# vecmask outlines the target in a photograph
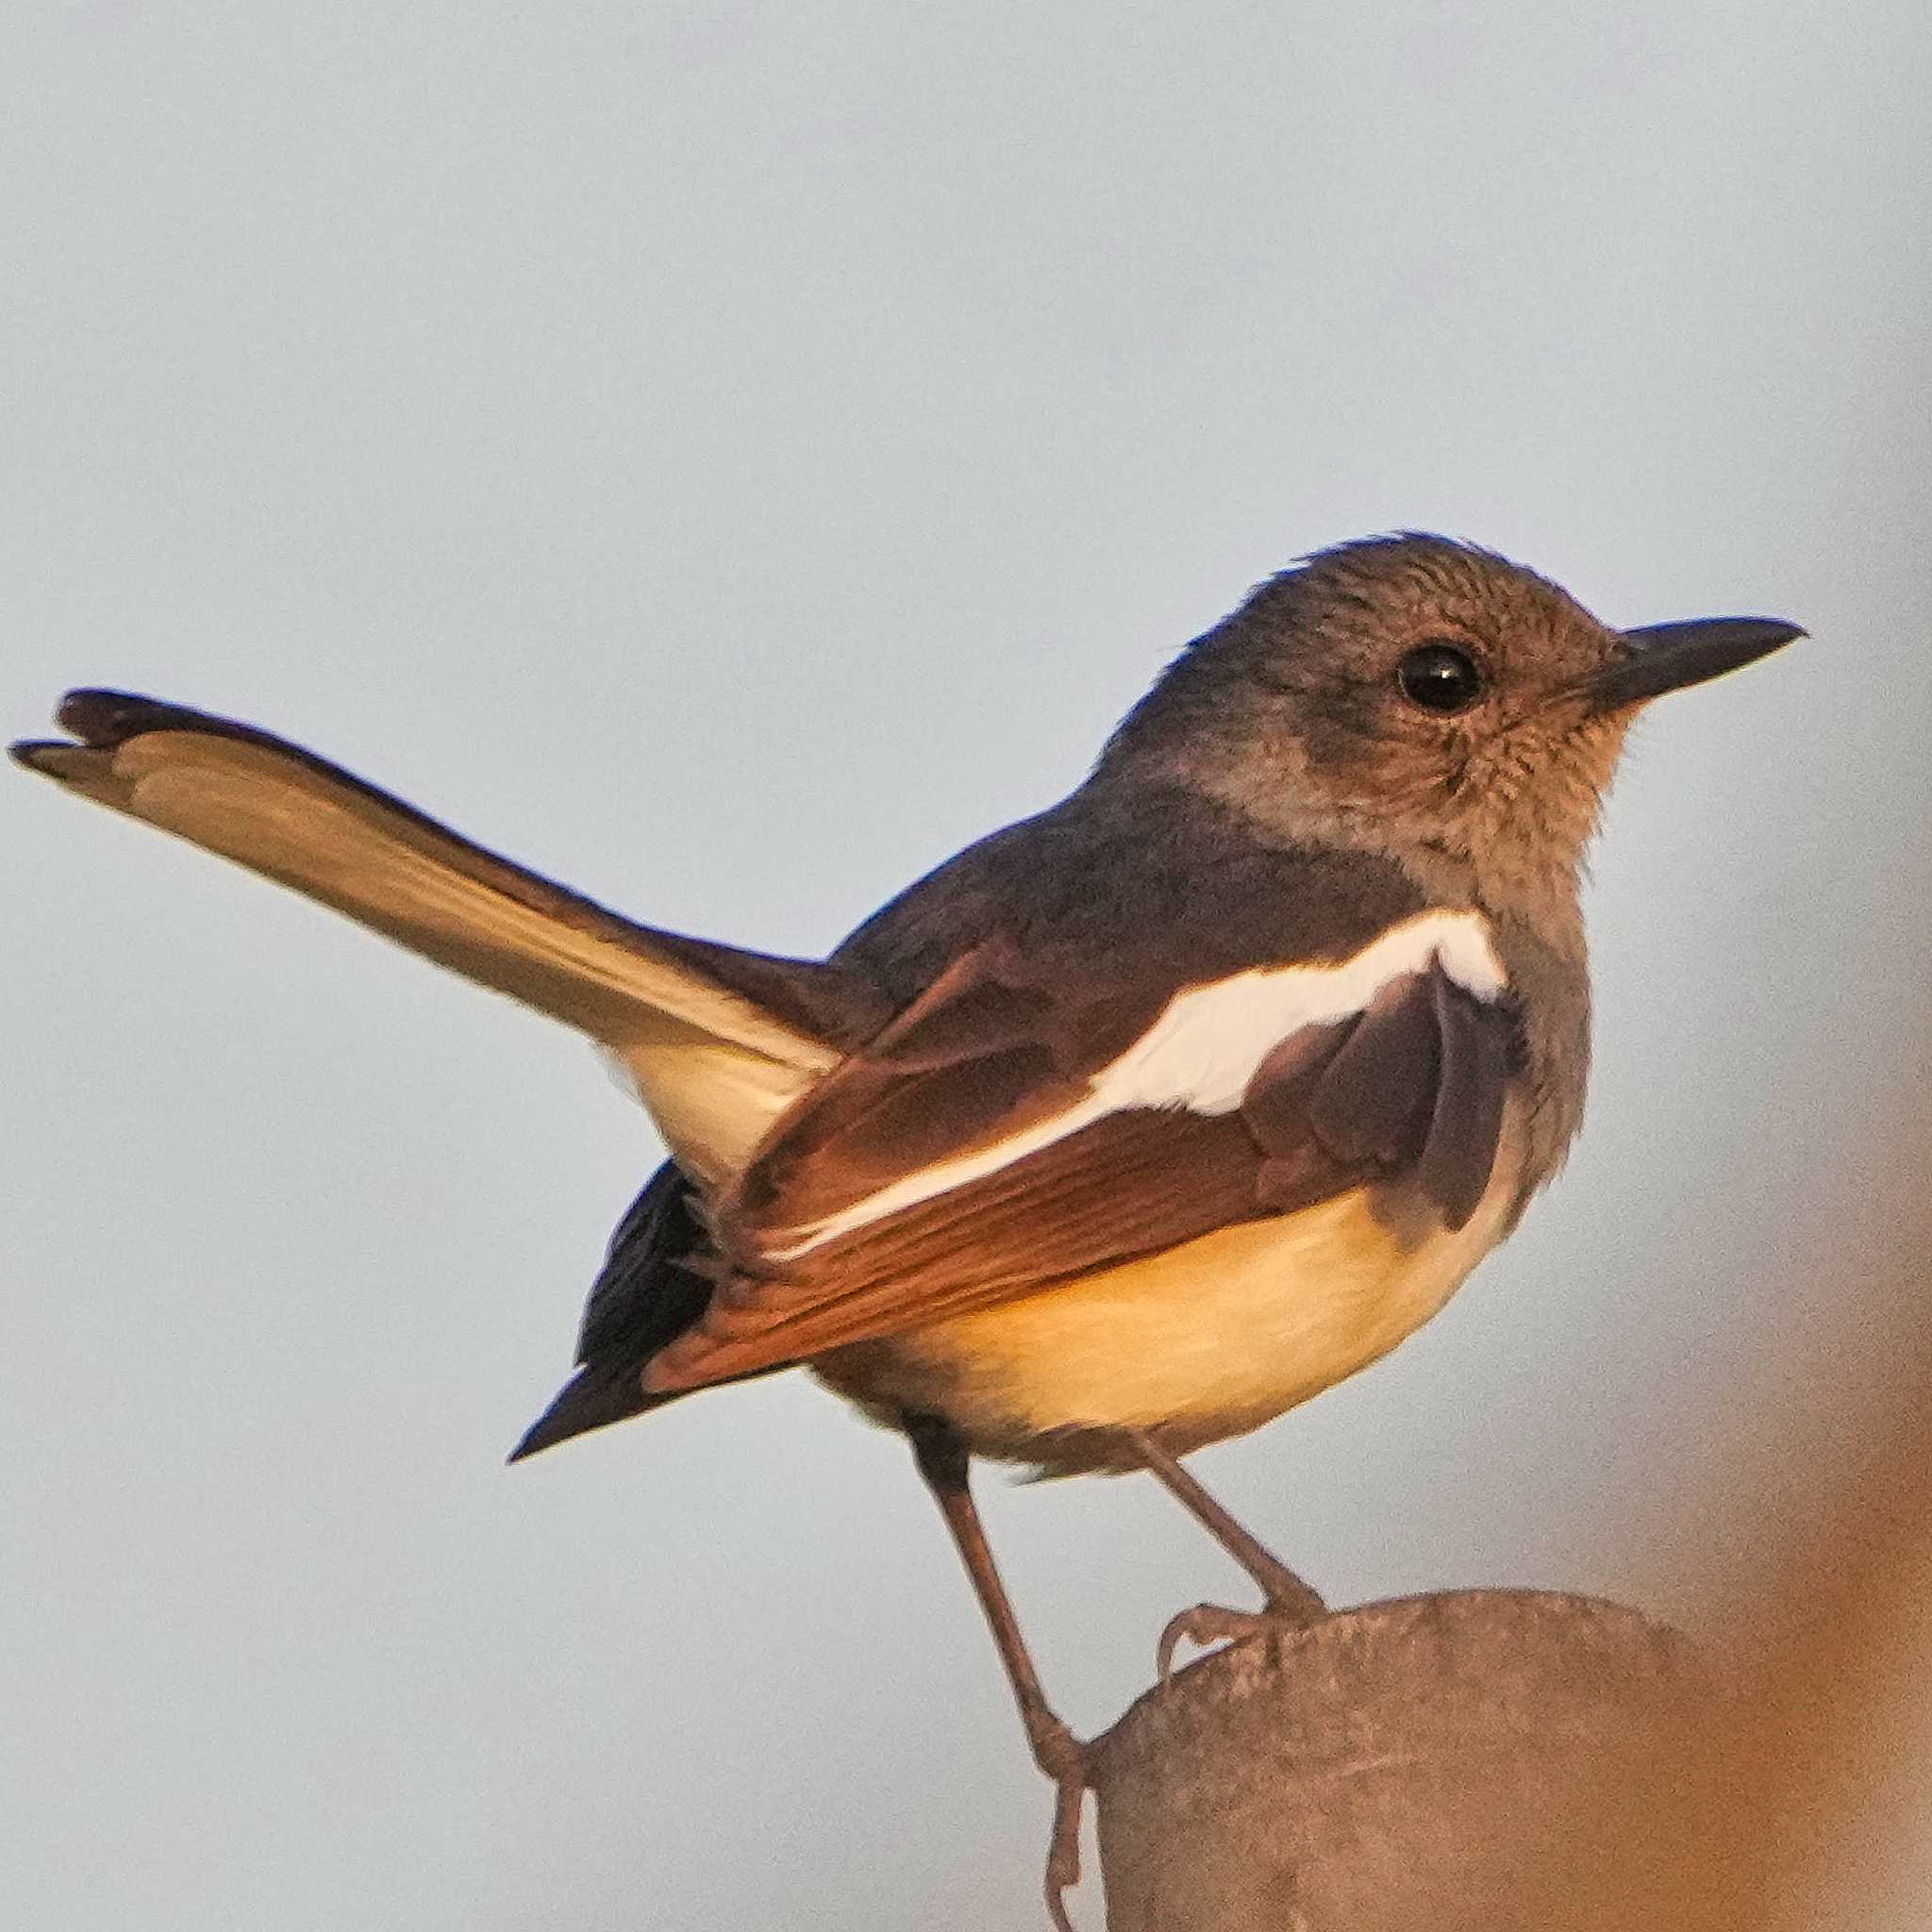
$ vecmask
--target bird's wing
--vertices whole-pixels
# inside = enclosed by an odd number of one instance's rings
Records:
[[[1201,984],[1180,980],[1130,995],[1107,991],[1106,961],[1040,972],[995,942],[967,952],[911,1008],[792,1107],[723,1200],[717,1227],[728,1271],[699,1322],[665,1345],[643,1372],[647,1391],[695,1387],[966,1312],[1254,1217],[1291,1212],[1360,1186],[1400,1189],[1441,1227],[1460,1228],[1475,1211],[1494,1166],[1515,1044],[1506,979],[1478,914],[1437,909],[1402,922],[1347,958],[1261,966]]]
[[[19,762],[101,804],[193,841],[325,903],[429,958],[567,1023],[605,1044],[625,1062],[681,1162],[712,1183],[728,1179],[783,1108],[839,1060],[845,1037],[869,1031],[864,992],[835,968],[728,948],[641,926],[470,842],[420,812],[297,746],[245,725],[153,699],[106,691],[76,691],[62,703],[58,721],[77,741],[32,741],[12,747]]]

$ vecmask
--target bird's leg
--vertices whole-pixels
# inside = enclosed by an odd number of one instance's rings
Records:
[[[1158,1674],[1163,1682],[1171,1674],[1175,1648],[1184,1640],[1201,1646],[1249,1635],[1271,1624],[1305,1628],[1328,1613],[1323,1597],[1255,1538],[1146,1430],[1130,1430],[1126,1438],[1143,1464],[1260,1587],[1266,1602],[1261,1613],[1244,1612],[1206,1603],[1178,1613],[1162,1631],[1158,1649]]]
[[[1006,1668],[1036,1762],[1056,1786],[1057,1799],[1045,1879],[1047,1908],[1058,1932],[1073,1932],[1062,1894],[1078,1882],[1081,1812],[1088,1778],[1084,1745],[1049,1706],[994,1561],[969,1486],[969,1453],[949,1425],[936,1417],[911,1416],[905,1421],[919,1470],[935,1497],[958,1548]]]

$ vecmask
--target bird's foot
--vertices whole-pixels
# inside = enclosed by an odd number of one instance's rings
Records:
[[[1056,1786],[1055,1810],[1044,1877],[1044,1901],[1057,1932],[1075,1932],[1066,1909],[1064,1893],[1078,1884],[1081,1875],[1080,1837],[1085,1792],[1090,1783],[1086,1747],[1062,1722],[1053,1719],[1028,1724],[1036,1762]]]
[[[1248,1611],[1205,1603],[1181,1611],[1169,1622],[1158,1640],[1157,1657],[1159,1683],[1165,1684],[1173,1674],[1176,1649],[1184,1641],[1202,1649],[1272,1632],[1305,1630],[1328,1614],[1324,1601],[1309,1587],[1291,1577],[1294,1590],[1274,1591],[1261,1610]]]

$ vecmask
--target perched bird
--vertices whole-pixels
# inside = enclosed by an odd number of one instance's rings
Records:
[[[1579,868],[1629,721],[1648,699],[1753,661],[1803,633],[1757,617],[1608,629],[1555,585],[1482,549],[1411,534],[1343,544],[1274,576],[1172,662],[1069,798],[966,849],[871,916],[823,963],[772,957],[639,926],[501,859],[310,754],[255,729],[142,696],[80,691],[58,712],[76,742],[25,742],[14,757],[75,791],[241,861],[590,1035],[623,1064],[671,1151],[618,1229],[582,1322],[576,1374],[515,1450],[519,1457],[709,1386],[801,1364],[911,1441],[990,1617],[1037,1758],[1060,1789],[1049,1901],[1074,1874],[1081,1747],[1043,1697],[983,1539],[966,1482],[971,1457],[1008,1458],[1051,1474],[1149,1468],[1226,1544],[1283,1616],[1307,1615],[1311,1593],[1202,1491],[1176,1458],[1266,1422],[1380,1357],[1438,1309],[1555,1173],[1580,1122],[1591,1039]]]

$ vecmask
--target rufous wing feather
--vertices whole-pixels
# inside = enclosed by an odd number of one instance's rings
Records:
[[[971,1050],[972,1027],[943,1025],[932,1012],[904,1037],[958,1043],[955,1059],[922,1051],[913,1066],[896,1074],[889,1053],[864,1049],[781,1121],[725,1205],[721,1223],[728,1270],[703,1318],[644,1367],[643,1388],[660,1392],[697,1386],[965,1313],[1258,1216],[1299,1210],[1354,1189],[1400,1189],[1441,1226],[1467,1222],[1494,1167],[1508,1067],[1507,1009],[1435,985],[1441,966],[1393,978],[1348,1021],[1303,1027],[1264,1058],[1237,1109],[1130,1107],[1091,1116],[1105,1070],[1076,1081],[1056,1046],[1079,1030],[1062,1011],[1036,1028],[1030,1049],[976,974],[952,975],[950,995],[970,1002],[987,1051]],[[916,1149],[925,1175],[944,1181],[919,1193],[917,1174],[885,1177],[892,1140]],[[1016,1064],[1035,1068],[1036,1087],[1015,1086]]]

